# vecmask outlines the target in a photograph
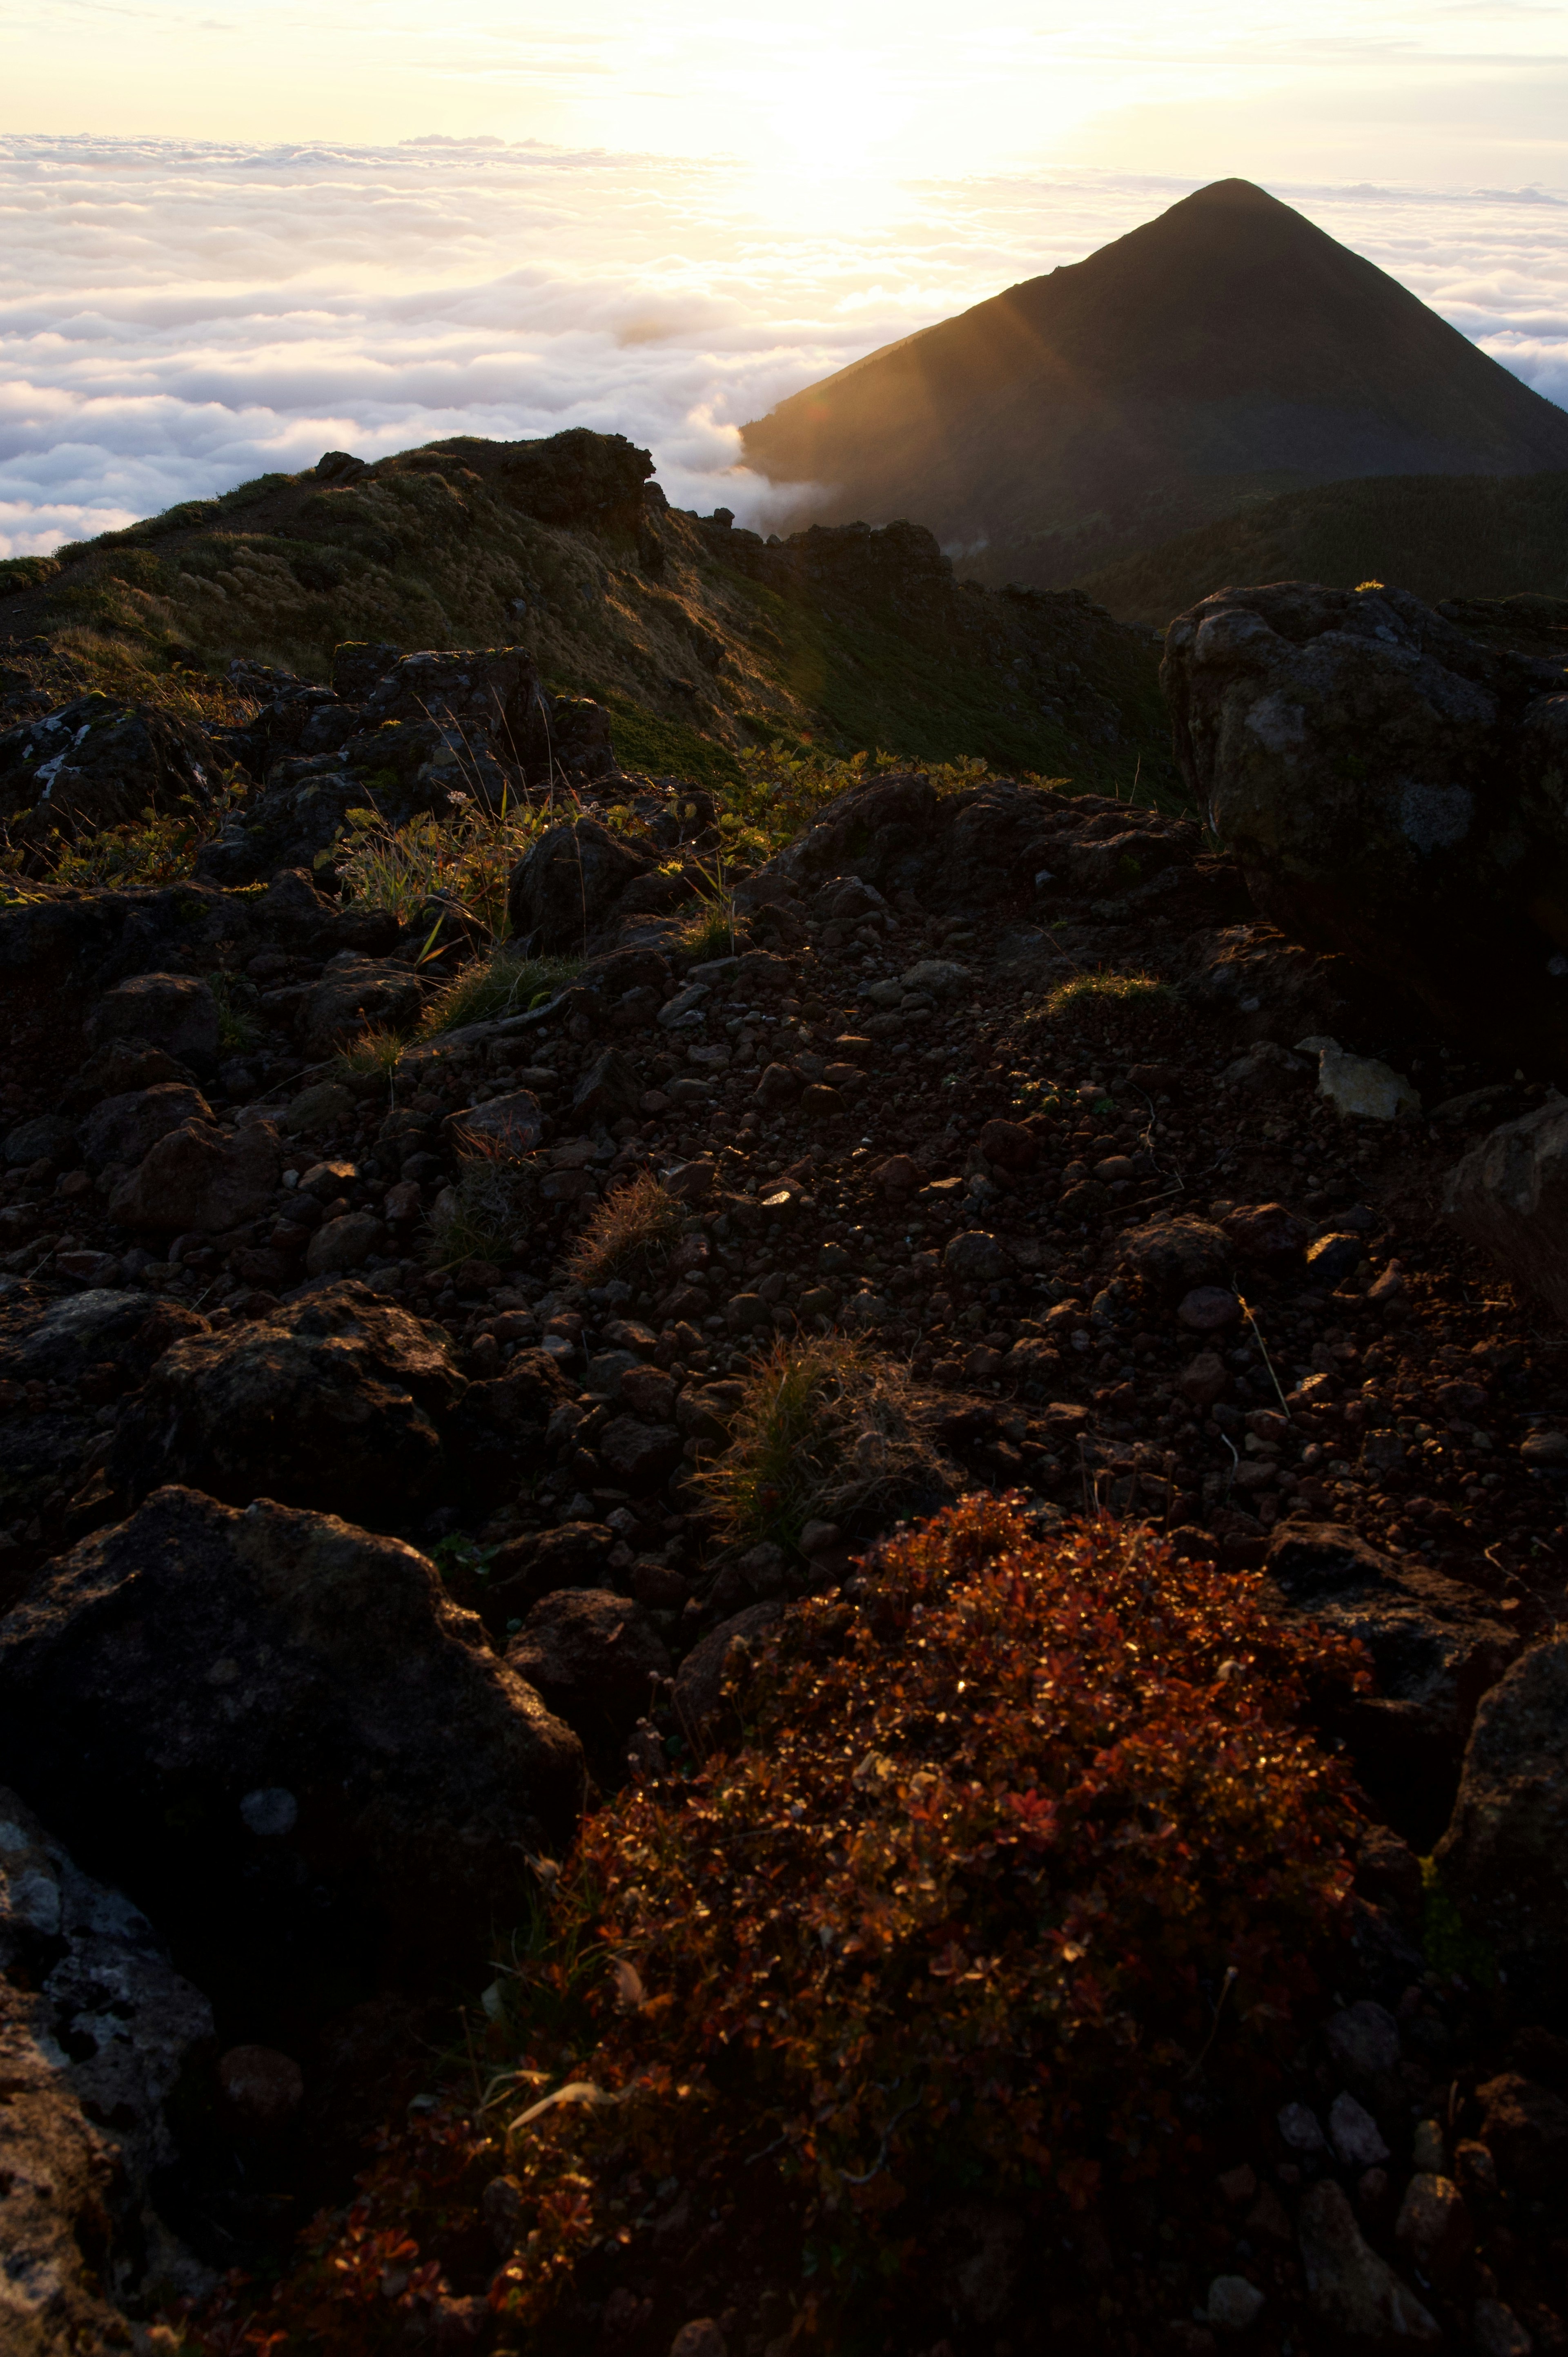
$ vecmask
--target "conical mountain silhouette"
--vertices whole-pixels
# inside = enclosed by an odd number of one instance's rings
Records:
[[[776,480],[827,487],[810,512],[821,521],[921,521],[979,577],[1052,584],[1246,502],[1310,483],[1382,474],[1518,473],[1568,466],[1568,414],[1524,385],[1392,279],[1254,185],[1232,178],[1204,188],[1081,262],[1026,282],[810,386],[743,430],[746,463]]]

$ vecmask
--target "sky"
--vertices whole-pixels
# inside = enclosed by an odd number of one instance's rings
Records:
[[[370,457],[458,430],[513,437],[585,423],[650,446],[671,499],[766,525],[776,510],[767,485],[737,469],[737,425],[814,377],[1014,282],[1081,256],[1212,178],[1251,177],[1385,268],[1545,393],[1568,404],[1568,7],[1523,0],[1236,7],[1128,0],[952,9],[950,0],[796,0],[787,14],[728,14],[603,0],[530,11],[423,0],[0,0],[0,554],[31,553],[338,447]]]

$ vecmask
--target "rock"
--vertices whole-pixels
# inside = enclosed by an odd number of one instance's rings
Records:
[[[70,1120],[56,1115],[44,1115],[16,1124],[5,1134],[5,1160],[12,1168],[24,1168],[41,1160],[59,1161],[75,1158],[76,1134]]]
[[[114,1190],[107,1212],[112,1222],[134,1231],[175,1235],[193,1231],[216,1233],[244,1225],[270,1210],[280,1182],[281,1158],[276,1132],[263,1123],[222,1132],[194,1119],[157,1138],[137,1168]]]
[[[1532,1431],[1520,1443],[1519,1454],[1523,1463],[1530,1469],[1558,1474],[1568,1469],[1568,1435],[1558,1429],[1548,1428]]]
[[[1370,2090],[1392,2075],[1400,2063],[1401,2047],[1397,2021],[1384,2007],[1369,1999],[1360,1999],[1332,2016],[1326,2028],[1326,2042],[1332,2060],[1357,2083]],[[1387,2158],[1386,2149],[1378,2158]]]
[[[1025,1171],[1032,1168],[1037,1157],[1037,1143],[1033,1134],[1022,1125],[1004,1119],[993,1118],[983,1124],[977,1142],[981,1152],[995,1166],[1012,1171]]]
[[[922,1175],[918,1165],[908,1156],[894,1156],[882,1164],[873,1175],[874,1181],[884,1194],[895,1199],[900,1199],[915,1192],[920,1187]]]
[[[1469,2272],[1475,2247],[1474,2228],[1463,2197],[1453,2181],[1439,2173],[1419,2170],[1410,2179],[1395,2224],[1395,2237],[1414,2269],[1450,2298],[1460,2289]]]
[[[320,1081],[291,1100],[282,1114],[281,1126],[288,1135],[319,1135],[339,1127],[352,1117],[357,1109],[357,1100],[348,1089],[336,1082]]]
[[[704,2318],[687,2321],[678,2331],[671,2347],[670,2357],[727,2357],[727,2344],[718,2324],[712,2319]]]
[[[639,1419],[654,1426],[669,1426],[675,1417],[677,1394],[674,1378],[657,1368],[638,1363],[622,1373],[618,1385],[618,1395]]]
[[[1209,2286],[1206,2307],[1207,2321],[1220,2330],[1238,2332],[1246,2331],[1256,2319],[1265,2304],[1265,2295],[1244,2276],[1222,2276],[1215,2278]]]
[[[1537,2343],[1509,2305],[1489,2298],[1476,2302],[1472,2317],[1472,2340],[1476,2357],[1530,2357]]]
[[[1038,1337],[1026,1337],[1012,1345],[1003,1357],[1001,1374],[1009,1380],[1041,1383],[1050,1381],[1060,1371],[1060,1356],[1054,1345]]]
[[[576,1739],[486,1646],[479,1622],[447,1600],[433,1566],[403,1543],[262,1500],[241,1513],[188,1490],[168,1488],[51,1566],[0,1626],[0,1770],[28,1797],[48,1795],[53,1824],[81,1857],[113,1856],[124,1886],[186,1954],[264,1994],[285,1989],[291,2012],[340,2005],[338,1975],[374,1964],[383,1985],[423,1986],[481,1959],[493,1921],[521,1919],[529,1903],[528,1856],[568,1839],[579,1803],[583,1762]],[[265,1787],[286,1789],[298,1806],[292,1832],[258,1837],[241,1815],[244,1798]]]
[[[1284,583],[1217,592],[1170,626],[1162,675],[1173,717],[1177,759],[1189,790],[1230,848],[1261,914],[1308,946],[1342,952],[1372,967],[1455,1029],[1486,1040],[1514,1062],[1553,1062],[1568,1039],[1568,1004],[1546,969],[1568,932],[1556,878],[1564,864],[1561,787],[1568,726],[1560,665],[1485,647],[1404,592],[1342,590]]]
[[[127,704],[96,690],[42,717],[0,734],[0,790],[15,842],[41,844],[52,829],[71,836],[138,822],[148,810],[167,813],[183,802],[207,804],[221,761],[202,729],[153,706]]]
[[[249,2135],[271,2135],[286,2126],[298,2111],[304,2096],[304,2077],[298,2064],[288,2055],[264,2046],[247,2044],[230,2048],[218,2061],[218,2080],[227,2111],[236,2127]]]
[[[1444,2336],[1432,2316],[1390,2267],[1363,2241],[1345,2193],[1336,2181],[1323,2179],[1307,2187],[1297,2214],[1297,2238],[1312,2310],[1321,2325],[1356,2345],[1438,2349]]]
[[[436,1422],[462,1403],[468,1387],[452,1362],[446,1337],[353,1281],[343,1281],[236,1328],[177,1342],[157,1362],[118,1428],[107,1468],[112,1482],[134,1503],[164,1482],[179,1481],[240,1506],[270,1493],[285,1503],[335,1512],[374,1526],[401,1517],[432,1492],[442,1466],[442,1443]]]
[[[407,964],[358,958],[339,967],[335,960],[306,1002],[303,1028],[306,1051],[314,1058],[324,1058],[368,1030],[403,1031],[417,1019],[424,995],[418,975]]]
[[[571,1587],[547,1595],[531,1609],[505,1652],[508,1663],[539,1693],[544,1703],[594,1750],[622,1747],[639,1719],[649,1714],[653,1698],[653,1682],[669,1677],[672,1666],[667,1649],[640,1604],[603,1589]]]
[[[0,2108],[0,2180],[7,2189],[0,2233],[0,2325],[16,2357],[77,2357],[77,2352],[129,2350],[133,2341],[126,2319],[104,2297],[102,2275],[89,2255],[111,2255],[125,2191],[115,2147],[87,2120],[80,2101],[32,2027],[30,2002],[0,1983],[0,2081],[6,2092]]]
[[[1225,1288],[1213,1286],[1201,1286],[1185,1294],[1177,1305],[1176,1315],[1182,1324],[1195,1332],[1219,1331],[1238,1322],[1242,1314],[1240,1303],[1236,1295]]]
[[[965,1231],[951,1238],[943,1251],[943,1267],[950,1276],[965,1285],[981,1286],[998,1281],[1011,1272],[1012,1259],[1001,1239],[984,1231]]]
[[[1240,1207],[1220,1222],[1224,1234],[1240,1258],[1264,1265],[1283,1264],[1296,1260],[1306,1248],[1310,1232],[1306,1222],[1280,1202]]]
[[[658,1487],[680,1460],[683,1437],[673,1425],[649,1425],[634,1415],[614,1418],[598,1436],[598,1451],[613,1480],[638,1493]]]
[[[1552,1098],[1534,1112],[1495,1129],[1452,1169],[1444,1187],[1443,1215],[1460,1232],[1483,1247],[1524,1290],[1544,1301],[1558,1318],[1568,1320],[1568,1103]]]
[[[582,952],[588,939],[602,924],[628,885],[649,871],[654,861],[592,818],[582,818],[549,828],[535,843],[514,871],[509,888],[508,910],[511,935],[524,955]]]
[[[137,1166],[158,1139],[188,1121],[212,1124],[212,1112],[205,1098],[193,1087],[169,1082],[134,1092],[102,1098],[78,1128],[77,1140],[89,1168],[96,1171],[109,1165]]]
[[[766,1066],[760,1076],[754,1094],[757,1101],[768,1109],[776,1109],[793,1103],[800,1094],[801,1086],[800,1076],[788,1066],[775,1062]]]
[[[1229,1237],[1218,1227],[1196,1219],[1180,1217],[1150,1222],[1127,1232],[1121,1241],[1122,1264],[1160,1297],[1172,1302],[1199,1288],[1220,1287],[1229,1275],[1233,1255]]]
[[[641,1081],[631,1060],[618,1050],[611,1049],[599,1056],[585,1071],[574,1090],[570,1109],[572,1125],[582,1129],[593,1125],[612,1123],[637,1111],[643,1089]]]
[[[316,1230],[306,1251],[306,1266],[311,1276],[339,1275],[359,1267],[385,1243],[385,1229],[378,1219],[367,1212],[353,1212],[325,1222]]]
[[[88,1059],[63,1093],[59,1109],[61,1114],[79,1118],[107,1097],[139,1093],[167,1082],[194,1086],[194,1075],[182,1064],[162,1050],[139,1040],[113,1042]]]
[[[219,1008],[206,983],[175,974],[149,973],[118,983],[99,1000],[85,1026],[89,1044],[102,1049],[125,1039],[157,1047],[203,1075],[216,1069],[220,1038]]]
[[[544,1117],[537,1098],[528,1091],[516,1091],[450,1115],[443,1127],[449,1141],[460,1146],[476,1137],[490,1141],[505,1154],[518,1158],[533,1152],[544,1138]]]
[[[1315,2157],[1326,2154],[1327,2147],[1319,2121],[1310,2108],[1299,2103],[1291,2103],[1282,2107],[1277,2115],[1277,2124],[1281,2136],[1289,2149],[1306,2157]]]
[[[1307,1249],[1306,1266],[1308,1276],[1316,1285],[1331,1289],[1354,1273],[1364,1256],[1364,1241],[1356,1234],[1332,1233],[1316,1238]]]
[[[16,1380],[76,1383],[89,1370],[111,1363],[121,1374],[127,1389],[139,1383],[157,1359],[177,1340],[208,1331],[207,1319],[180,1305],[156,1302],[145,1293],[98,1287],[61,1298],[32,1286],[22,1288],[0,1305],[0,1369]]]
[[[1513,1978],[1518,1972],[1532,1982],[1555,1982],[1568,1959],[1568,1892],[1562,1863],[1568,1851],[1568,1640],[1555,1639],[1525,1652],[1487,1693],[1475,1714],[1451,1821],[1434,1854],[1441,1881],[1470,1929],[1486,1942]]]
[[[1481,1594],[1433,1570],[1383,1556],[1340,1526],[1294,1521],[1281,1524],[1270,1544],[1266,1566],[1289,1617],[1326,1626],[1366,1645],[1372,1658],[1378,1689],[1348,1704],[1342,1723],[1359,1774],[1402,1830],[1427,1849],[1443,1826],[1477,1706],[1505,1672],[1519,1648],[1519,1637]]]
[[[1344,2166],[1357,2170],[1380,2167],[1391,2156],[1374,2118],[1348,2093],[1340,2093],[1330,2108],[1327,2135],[1335,2153]]]
[[[1201,1409],[1210,1406],[1223,1397],[1230,1386],[1230,1375],[1221,1358],[1215,1351],[1203,1351],[1197,1355],[1183,1371],[1178,1380],[1181,1391],[1191,1405]]]
[[[1479,2136],[1493,2155],[1502,2185],[1531,2195],[1556,2194],[1568,2178],[1568,2104],[1556,2093],[1515,2072],[1505,2072],[1481,2085],[1476,2093],[1484,2115]]]
[[[1380,1061],[1350,1056],[1333,1040],[1312,1038],[1297,1043],[1299,1051],[1317,1050],[1319,1057],[1318,1092],[1343,1116],[1385,1121],[1420,1115],[1421,1098],[1408,1079]]]
[[[725,1711],[724,1689],[726,1677],[740,1673],[786,1609],[778,1601],[763,1601],[746,1608],[716,1626],[685,1656],[676,1675],[672,1703],[677,1722],[689,1739],[711,1738]]]
[[[800,1109],[809,1119],[828,1120],[845,1113],[848,1109],[846,1102],[836,1090],[822,1082],[809,1082],[800,1092]]]

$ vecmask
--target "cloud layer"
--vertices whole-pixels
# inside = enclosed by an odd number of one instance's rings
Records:
[[[1191,181],[1057,173],[875,187],[847,183],[833,202],[798,202],[721,164],[484,143],[260,149],[173,141],[0,139],[0,554],[33,553],[340,447],[369,457],[458,430],[509,438],[582,425],[623,432],[652,449],[671,499],[766,525],[779,511],[767,486],[737,468],[737,425],[803,383],[1022,278],[1079,258],[1187,193]],[[1539,390],[1568,407],[1568,193],[1276,186],[1275,192],[1395,275]]]

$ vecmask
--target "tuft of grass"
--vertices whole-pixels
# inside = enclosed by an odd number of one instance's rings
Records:
[[[644,1170],[619,1186],[594,1209],[567,1257],[565,1270],[570,1280],[585,1286],[600,1286],[615,1278],[650,1274],[667,1258],[682,1232],[686,1208],[665,1189],[653,1174]]]
[[[432,1267],[444,1268],[471,1259],[506,1264],[525,1246],[534,1223],[535,1170],[530,1160],[512,1155],[498,1138],[478,1131],[467,1133],[460,1153],[457,1178],[444,1199],[434,1223],[427,1257]]]
[[[735,954],[740,921],[734,888],[722,853],[711,867],[697,863],[698,904],[675,931],[671,944],[678,956],[693,964]]]
[[[1120,974],[1099,972],[1077,975],[1056,986],[1044,1001],[1040,1012],[1054,1017],[1077,1010],[1087,1011],[1095,1006],[1146,1006],[1151,1007],[1178,1005],[1178,996],[1169,985],[1142,973]]]
[[[550,813],[543,807],[510,802],[493,812],[477,797],[456,798],[461,802],[456,816],[424,816],[393,828],[372,805],[348,812],[349,832],[333,860],[349,898],[391,912],[402,923],[412,923],[433,900],[443,899],[489,939],[499,942],[506,934],[508,889],[513,869],[549,823]]]
[[[521,958],[502,946],[466,967],[427,1004],[420,1027],[420,1036],[424,1038],[526,1011],[532,1004],[563,989],[580,972],[581,960],[566,957]]]
[[[315,2345],[390,2350],[410,2333],[414,2286],[460,2233],[488,2223],[484,2190],[505,2169],[517,2222],[488,2294],[507,2345],[564,2347],[614,2247],[618,2277],[682,2281],[710,2211],[745,2200],[734,2229],[780,2289],[810,2288],[800,2348],[907,2350],[928,2345],[942,2275],[906,2255],[938,2251],[961,2202],[1013,2213],[1032,2259],[999,2294],[985,2337],[1024,2341],[1056,2299],[1081,2299],[1085,2212],[1116,2271],[1145,2283],[1146,2216],[1177,2201],[1208,2123],[1248,2112],[1288,2067],[1337,1969],[1362,1815],[1349,1777],[1305,1726],[1309,1691],[1348,1695],[1366,1681],[1360,1648],[1270,1614],[1262,1578],[1181,1562],[1148,1531],[1098,1519],[1040,1536],[1008,1502],[976,1496],[876,1549],[852,1587],[790,1608],[734,1688],[746,1734],[687,1775],[632,1783],[585,1819],[571,1857],[548,1871],[536,1924],[486,1996],[489,2099],[397,2130],[362,2179],[354,2208],[322,2213],[269,2304],[231,2287],[195,2330],[200,2352]],[[687,2240],[647,2190],[668,2174],[691,2196]]]
[[[699,1477],[726,1538],[740,1544],[768,1540],[795,1547],[808,1522],[821,1520],[864,1531],[892,1519],[900,1509],[930,1501],[950,1488],[955,1474],[930,1436],[932,1410],[901,1365],[851,1338],[833,1335],[803,1340],[780,1338],[750,1370],[725,1451]]]
[[[330,1069],[333,1076],[349,1083],[385,1082],[390,1090],[399,1059],[408,1044],[403,1035],[385,1026],[370,1027],[340,1048],[332,1060]]]
[[[209,985],[218,1007],[220,1049],[230,1054],[244,1054],[256,1047],[262,1036],[260,1025],[238,999],[236,977],[218,972],[209,977]]]

